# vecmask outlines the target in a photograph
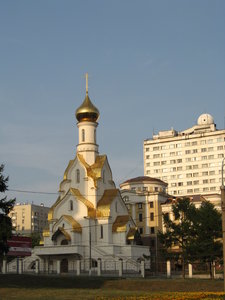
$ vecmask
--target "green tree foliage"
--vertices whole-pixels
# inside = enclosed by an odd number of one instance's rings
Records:
[[[191,203],[189,198],[180,198],[172,206],[173,219],[171,220],[168,214],[164,214],[163,217],[164,225],[166,229],[164,233],[160,231],[159,237],[162,247],[162,252],[167,259],[172,258],[176,260],[181,260],[182,264],[183,277],[185,277],[185,264],[187,261],[192,262],[200,262],[209,263],[210,267],[210,273],[212,276],[212,271],[211,267],[214,260],[222,258],[222,245],[221,241],[222,233],[222,223],[221,214],[215,209],[214,205],[207,201],[204,201],[198,209]]]
[[[37,232],[32,232],[30,237],[31,237],[32,244],[32,248],[36,247],[34,246],[39,246],[41,239],[41,237],[39,233]]]
[[[163,219],[164,225],[166,229],[165,233],[159,231],[159,240],[161,244],[164,255],[168,258],[173,258],[176,260],[181,260],[182,264],[182,273],[185,278],[185,263],[188,259],[189,253],[189,247],[192,240],[192,237],[195,233],[195,226],[192,225],[196,222],[196,214],[197,214],[195,206],[191,203],[189,198],[179,198],[172,206],[173,220],[171,220],[168,214],[163,214]]]
[[[222,237],[222,220],[221,213],[215,208],[213,204],[207,201],[203,201],[201,205],[197,212],[196,235],[192,239],[189,251],[191,260],[196,261],[197,260],[203,262],[208,263],[210,268],[209,267],[211,277],[213,277],[212,266],[215,261],[221,259],[223,254]]]
[[[12,228],[11,218],[7,216],[9,212],[10,212],[14,205],[15,201],[15,199],[7,200],[7,196],[6,196],[0,199],[0,257],[4,255],[8,252],[8,248],[7,241],[11,236]],[[8,178],[3,175],[4,168],[4,164],[0,165],[0,193],[5,193],[6,190],[7,192],[8,185],[7,187],[8,182]]]

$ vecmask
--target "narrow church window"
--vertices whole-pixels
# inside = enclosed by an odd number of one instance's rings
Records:
[[[73,208],[73,202],[74,201],[70,200],[70,204],[69,208],[72,212]]]
[[[100,238],[103,239],[103,225],[100,225]]]
[[[85,131],[86,130],[82,129],[82,142],[85,142]]]
[[[96,143],[96,128],[94,131],[94,143]]]
[[[103,183],[105,183],[105,170],[103,170],[103,176],[102,174]]]
[[[79,183],[80,183],[80,171],[78,168],[76,171],[76,182]]]
[[[118,209],[117,206],[117,200],[115,203],[115,211],[116,213]]]

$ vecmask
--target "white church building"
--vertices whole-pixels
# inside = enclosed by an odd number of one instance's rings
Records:
[[[96,265],[97,260],[101,260],[103,266],[107,266],[108,269],[117,269],[117,263],[122,259],[128,269],[132,269],[141,260],[149,256],[149,248],[138,244],[140,240],[140,236],[136,226],[133,220],[129,215],[127,208],[113,180],[111,170],[106,155],[100,155],[96,138],[98,125],[99,111],[92,103],[88,94],[88,78],[86,74],[86,96],[82,104],[76,111],[76,115],[78,132],[78,144],[75,158],[69,161],[62,180],[59,186],[59,197],[49,211],[48,218],[49,228],[43,232],[44,240],[44,246],[35,247],[34,253],[40,259],[42,268],[49,271],[57,269],[57,272],[69,272],[76,269],[78,259],[81,263],[81,269],[88,270]]]

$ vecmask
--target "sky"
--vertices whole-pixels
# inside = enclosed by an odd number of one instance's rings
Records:
[[[40,204],[50,206],[56,201],[58,189],[69,160],[75,158],[78,139],[75,115],[75,110],[85,99],[85,72],[89,73],[89,95],[91,100],[100,111],[100,115],[97,136],[100,154],[107,154],[117,188],[124,180],[143,175],[143,141],[159,131],[173,128],[180,131],[195,125],[199,116],[203,113],[209,113],[213,116],[218,129],[225,128],[225,0],[219,0],[90,0],[0,0],[0,163],[5,164],[4,174],[9,176],[8,198],[15,197],[20,202]]]

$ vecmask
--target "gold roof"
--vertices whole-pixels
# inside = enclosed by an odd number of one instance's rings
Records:
[[[49,229],[43,229],[43,237],[49,237],[50,236],[50,232]]]
[[[96,213],[94,206],[90,201],[83,197],[79,190],[74,188],[71,188],[70,191],[73,196],[77,199],[83,203],[84,203],[87,208],[88,212],[88,216],[91,218],[94,218]]]
[[[59,196],[54,204],[53,204],[48,213],[48,221],[51,221],[53,218],[53,212],[55,207],[60,203],[62,199],[59,197],[61,196]]]
[[[71,237],[69,233],[62,227],[58,227],[57,231],[52,235],[52,240],[55,240],[60,233],[62,233],[68,241],[71,241]]]
[[[127,235],[127,239],[130,240],[134,240],[135,239],[135,235],[137,230],[137,227],[131,227],[129,230],[128,234]]]
[[[68,215],[63,215],[62,217],[72,225],[72,229],[73,229],[72,231],[81,233],[82,232],[82,228],[81,226],[72,216]]]
[[[118,190],[116,189],[107,189],[109,190],[105,190],[103,195],[101,199],[98,201],[97,206],[97,217],[106,217],[110,216],[110,206],[112,202],[117,195],[118,194]]]
[[[112,232],[125,232],[126,230],[126,225],[128,222],[130,218],[129,215],[123,215],[121,216],[117,216],[117,217],[112,226]]]
[[[77,156],[79,160],[84,166],[85,167],[87,172],[87,176],[92,178],[93,179],[95,188],[97,188],[97,180],[101,178],[101,176],[102,168],[104,164],[106,159],[106,155],[97,156],[94,164],[90,166],[91,165],[87,164],[84,158],[81,154],[78,153]]]
[[[77,109],[75,114],[78,121],[79,122],[85,121],[96,122],[99,117],[100,114],[98,109],[93,105],[87,93],[86,92],[86,96],[83,102],[79,108]]]

